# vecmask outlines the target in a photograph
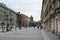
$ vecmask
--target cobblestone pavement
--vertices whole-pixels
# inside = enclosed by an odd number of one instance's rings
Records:
[[[5,33],[1,33],[0,36],[0,40],[51,40],[44,31],[36,28],[30,27],[32,28],[23,28],[20,30],[16,30]]]

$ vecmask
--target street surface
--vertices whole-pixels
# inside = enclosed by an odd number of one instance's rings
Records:
[[[46,34],[41,30],[33,27],[29,28],[23,28],[20,30],[17,29],[15,32],[15,30],[8,32],[4,33],[0,33],[0,40],[50,40]]]

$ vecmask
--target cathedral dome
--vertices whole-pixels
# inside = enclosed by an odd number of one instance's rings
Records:
[[[31,19],[33,19],[32,15],[30,18]]]

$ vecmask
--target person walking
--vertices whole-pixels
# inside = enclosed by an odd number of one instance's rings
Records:
[[[39,30],[39,25],[37,27]]]
[[[40,28],[41,29],[44,27],[41,25]]]

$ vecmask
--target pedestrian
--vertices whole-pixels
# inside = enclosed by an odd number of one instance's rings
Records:
[[[53,29],[52,33],[54,34],[55,33],[55,29]]]
[[[40,28],[41,29],[44,27],[41,25]]]
[[[37,27],[39,30],[39,25]]]

